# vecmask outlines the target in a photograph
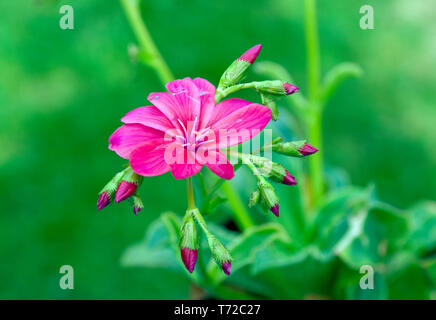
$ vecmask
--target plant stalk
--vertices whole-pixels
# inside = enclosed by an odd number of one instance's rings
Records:
[[[308,94],[309,98],[309,107],[311,114],[307,121],[307,132],[311,144],[322,150],[322,106],[319,101],[320,73],[320,61],[319,42],[317,26],[316,5],[316,0],[304,0],[304,10],[305,28],[308,74],[309,90]],[[321,151],[309,158],[309,175],[310,207],[314,209],[322,197],[324,191],[323,180],[323,160],[321,155]]]

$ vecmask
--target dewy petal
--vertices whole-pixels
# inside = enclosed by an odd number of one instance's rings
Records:
[[[171,144],[172,147],[176,146],[174,151],[178,154],[172,159],[171,164],[170,162],[171,172],[176,179],[184,179],[192,176],[198,173],[202,169],[203,164],[198,161],[195,153],[175,144]],[[168,164],[168,159],[165,159]]]
[[[258,104],[253,103],[237,110],[213,124],[211,128],[214,132],[217,140],[216,148],[223,148],[239,144],[251,139],[262,131],[271,119],[271,111],[268,107]]]
[[[115,151],[119,156],[124,158],[129,159],[131,152],[139,146],[145,142],[150,140],[159,141],[163,142],[164,133],[155,129],[139,124],[125,124],[117,129],[109,138],[109,149]]]
[[[211,116],[209,121],[209,125],[212,125],[218,121],[236,111],[241,108],[246,106],[252,104],[252,102],[237,98],[232,98],[223,101],[219,103],[213,108]]]
[[[140,107],[133,110],[126,114],[121,120],[123,122],[127,124],[131,124],[135,123],[150,127],[158,130],[166,132],[174,127],[171,122],[159,109],[154,106],[143,106],[145,107]]]
[[[215,107],[215,96],[216,90],[215,86],[208,81],[204,79],[200,78],[195,78],[193,81],[199,90],[200,94],[201,107],[200,114],[200,128],[205,128],[209,122],[210,118]]]
[[[205,165],[215,174],[219,177],[224,179],[231,180],[234,176],[234,170],[233,165],[229,162],[227,158],[224,154],[217,150],[207,150],[205,154]],[[202,151],[199,150],[198,154]]]
[[[164,160],[165,153],[165,149],[168,144],[163,144],[159,145],[160,140],[156,141],[150,141],[145,143],[134,150],[131,154],[130,160],[130,164],[133,170],[138,174],[144,176],[155,176],[163,174],[169,171],[170,167]]]

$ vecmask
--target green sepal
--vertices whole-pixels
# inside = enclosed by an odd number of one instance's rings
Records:
[[[243,78],[246,72],[251,65],[249,62],[242,60],[237,59],[229,66],[223,74],[219,82],[219,85],[217,91],[227,88],[240,82]]]
[[[299,140],[301,141],[286,142],[273,144],[271,147],[272,151],[285,155],[295,157],[303,157],[303,153],[302,155],[299,151],[306,143],[306,140]]]
[[[184,218],[182,222],[181,231],[180,229],[181,235],[179,245],[180,249],[186,248],[194,250],[198,249],[199,245],[198,234],[196,228],[194,219],[191,214],[187,213]]]

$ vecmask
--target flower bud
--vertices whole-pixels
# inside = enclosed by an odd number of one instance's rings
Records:
[[[137,215],[144,207],[143,203],[138,193],[136,193],[131,197],[132,201],[132,206],[134,214]]]
[[[299,88],[296,86],[286,82],[283,85],[283,86],[286,92],[286,95],[290,95],[295,93],[299,91]]]
[[[279,203],[278,205],[279,200],[278,197],[275,192],[273,186],[264,179],[258,182],[258,189],[260,190],[261,196],[265,206],[270,210],[272,211],[274,215],[279,216]]]
[[[221,78],[219,83],[218,90],[226,88],[236,84],[241,81],[249,67],[251,66],[257,57],[261,49],[261,45],[260,44],[253,47],[247,51],[232,63],[223,74]]]
[[[232,259],[230,254],[226,248],[224,246],[214,235],[210,234],[208,236],[208,244],[216,263],[218,264],[226,275],[230,275],[231,269],[231,261]]]
[[[137,174],[129,167],[118,185],[118,187],[115,194],[115,201],[118,203],[128,198],[133,194],[134,194],[137,189],[139,185],[142,181],[142,177]]]
[[[298,91],[298,87],[295,86],[283,81],[279,80],[269,80],[267,81],[257,82],[253,82],[255,88],[260,91],[264,93],[269,93],[273,95],[283,96],[292,94]]]
[[[100,210],[110,204],[111,200],[111,199],[117,188],[118,184],[122,177],[125,171],[121,171],[116,174],[104,187],[99,194],[97,205],[98,210]]]
[[[264,177],[272,180],[276,182],[288,185],[295,185],[298,183],[295,179],[285,168],[285,167],[278,163],[276,163],[268,159],[262,157],[251,155],[250,159],[251,159],[252,163],[256,166],[256,173]]]
[[[260,50],[261,50],[262,46],[261,44],[258,44],[248,50],[238,58],[238,60],[242,60],[247,62],[251,64],[253,64],[259,54]]]
[[[182,223],[181,232],[181,237],[179,242],[179,246],[181,251],[181,257],[184,264],[187,270],[191,273],[193,272],[197,260],[198,250],[198,238],[195,223],[193,218],[191,215],[187,214],[184,219]]]
[[[305,140],[300,140],[302,141],[286,142],[273,144],[271,147],[272,151],[289,156],[296,157],[303,157],[314,153],[318,151],[319,150],[309,144],[307,144]]]
[[[318,149],[309,144],[305,143],[299,150],[299,151],[303,156],[307,156],[317,152],[318,150]]]
[[[288,185],[296,185],[297,183],[296,179],[285,169],[286,170],[286,174],[283,178],[282,182],[281,183]]]
[[[110,194],[108,192],[104,191],[103,192],[99,194],[98,203],[97,201],[97,206],[98,210],[100,210],[107,206],[110,202]]]

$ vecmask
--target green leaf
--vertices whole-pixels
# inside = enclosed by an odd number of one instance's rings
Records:
[[[411,225],[412,233],[409,240],[408,244],[411,249],[420,252],[422,255],[433,250],[436,248],[436,202],[428,201],[430,202],[424,202],[417,205],[410,209],[411,215]]]
[[[216,225],[213,232],[224,243],[230,251],[233,259],[232,262],[232,275],[245,266],[250,264],[254,261],[257,250],[267,245],[275,238],[280,238],[289,240],[287,237],[286,233],[279,224],[266,224],[264,225],[252,227],[248,229],[242,234],[232,239],[221,237],[216,233],[217,229]],[[226,278],[212,261],[209,265],[208,269],[210,277],[218,283]]]
[[[121,258],[121,265],[128,267],[141,267],[164,268],[181,270],[181,268],[178,257],[178,249],[177,245],[179,236],[179,229],[180,219],[172,213],[164,213],[160,218],[156,220],[148,227],[144,240],[127,248]]]
[[[371,192],[367,190],[347,189],[333,195],[322,207],[317,216],[314,227],[315,242],[324,254],[337,255],[352,268],[358,269],[365,264],[373,265],[386,260],[400,248],[404,245],[409,234],[409,222],[406,215],[399,210],[374,199]]]

